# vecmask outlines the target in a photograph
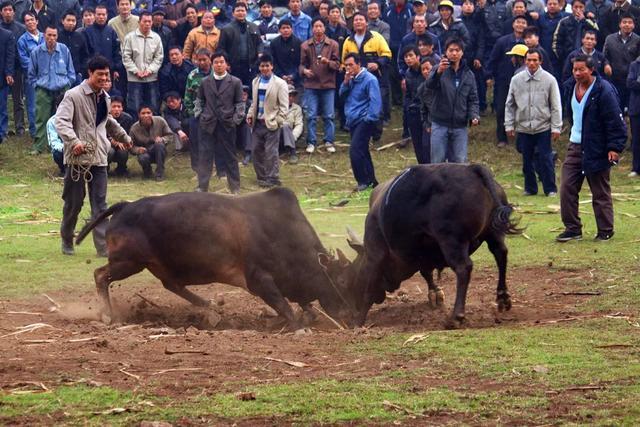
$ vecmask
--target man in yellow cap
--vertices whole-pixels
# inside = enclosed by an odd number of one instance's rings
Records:
[[[443,47],[448,39],[453,39],[453,38],[461,40],[466,48],[471,45],[471,39],[469,31],[461,20],[454,17],[454,6],[452,0],[441,0],[438,6],[439,18],[429,26],[429,31],[437,35],[437,36],[441,46]]]

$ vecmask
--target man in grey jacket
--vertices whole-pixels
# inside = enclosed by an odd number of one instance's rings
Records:
[[[528,50],[525,57],[526,69],[514,75],[511,80],[505,108],[505,127],[508,137],[514,137],[517,131],[518,144],[521,148],[523,157],[524,195],[535,195],[538,191],[538,187],[534,167],[534,156],[537,164],[544,191],[547,196],[555,196],[557,192],[551,142],[559,138],[562,126],[562,113],[560,91],[554,76],[542,68],[542,54],[536,47]]]
[[[212,55],[213,75],[207,77],[202,80],[195,103],[195,113],[199,118],[201,137],[199,148],[199,164],[197,169],[198,185],[196,191],[207,192],[212,172],[214,153],[217,160],[217,164],[223,167],[227,177],[228,188],[232,194],[237,194],[240,189],[240,177],[235,145],[236,139],[236,127],[241,124],[245,117],[245,103],[242,97],[242,84],[241,80],[227,72],[228,66],[227,57],[225,53],[219,51]]]
[[[107,181],[107,155],[111,145],[107,133],[117,141],[128,144],[132,141],[123,128],[108,114],[110,110],[110,98],[103,88],[109,78],[110,68],[109,60],[97,55],[87,63],[89,77],[80,84],[67,92],[57,110],[55,124],[56,130],[64,144],[64,164],[67,165],[62,196],[64,203],[61,227],[62,253],[66,255],[74,255],[73,240],[74,230],[86,193],[85,182],[89,192],[92,220],[107,209],[106,199]],[[93,231],[94,244],[99,256],[107,256],[105,233],[107,221],[98,225]]]
[[[479,102],[475,77],[473,73],[463,60],[463,42],[459,39],[448,39],[445,48],[445,54],[438,67],[433,69],[425,83],[425,87],[433,91],[433,105],[438,107],[432,110],[431,153],[431,163],[441,163],[447,160],[451,163],[467,163],[468,124],[475,126],[479,124]]]

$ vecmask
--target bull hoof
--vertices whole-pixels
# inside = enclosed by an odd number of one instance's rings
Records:
[[[301,317],[301,321],[302,325],[307,326],[309,326],[313,324],[317,318],[317,317],[314,312],[308,311],[304,311]]]
[[[512,305],[510,297],[507,293],[503,295],[498,297],[497,303],[498,305],[498,310],[499,312],[508,311],[511,309]]]
[[[428,298],[429,304],[432,309],[441,308],[442,308],[444,304],[445,296],[444,292],[440,289],[436,289],[438,290],[430,290],[428,293]]]
[[[101,316],[101,320],[105,325],[109,325],[112,323],[112,319],[110,315],[106,313],[102,313]]]
[[[459,329],[463,327],[464,325],[465,320],[464,316],[453,316],[448,319],[445,323],[445,328],[448,329]]]

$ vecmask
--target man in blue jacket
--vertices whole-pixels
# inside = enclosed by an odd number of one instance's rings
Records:
[[[375,76],[361,66],[361,60],[357,53],[348,53],[343,62],[346,70],[345,77],[340,89],[340,96],[346,98],[344,111],[346,118],[346,125],[349,129],[351,137],[350,152],[351,165],[357,184],[356,191],[363,191],[378,184],[375,175],[374,167],[369,150],[369,142],[379,120],[382,107],[381,95],[378,81]]]
[[[564,84],[564,111],[571,124],[570,142],[562,170],[560,198],[561,206],[561,217],[566,230],[555,238],[559,242],[582,239],[582,225],[579,215],[579,192],[586,176],[592,195],[592,203],[598,230],[595,241],[608,241],[614,234],[614,220],[610,181],[610,168],[618,162],[620,153],[624,148],[627,137],[626,127],[614,87],[600,76],[594,75],[595,65],[592,58],[586,55],[579,55],[573,61],[573,79]]]

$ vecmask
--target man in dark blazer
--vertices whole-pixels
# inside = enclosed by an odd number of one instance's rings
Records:
[[[8,127],[8,121],[7,100],[10,86],[14,83],[16,43],[13,33],[7,30],[0,29],[0,144],[5,140]]]
[[[245,109],[245,103],[242,98],[242,81],[227,72],[228,66],[226,54],[222,52],[217,52],[212,55],[212,62],[213,74],[203,79],[198,91],[195,109],[195,114],[199,119],[201,135],[199,157],[199,165],[197,169],[198,185],[196,191],[207,192],[212,171],[214,154],[218,165],[224,167],[227,177],[228,188],[232,194],[237,194],[240,189],[240,177],[235,148],[236,127],[244,121]]]

